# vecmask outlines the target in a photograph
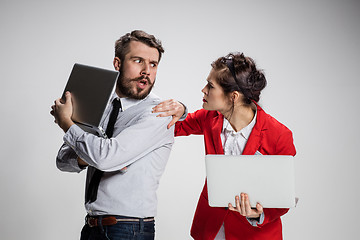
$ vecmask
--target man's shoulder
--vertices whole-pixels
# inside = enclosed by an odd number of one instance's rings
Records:
[[[151,106],[156,106],[159,102],[160,104],[161,100],[157,95],[153,94],[149,94],[147,97],[141,100],[136,104],[127,109],[126,108],[127,113],[133,112],[134,113],[138,112],[137,113],[142,111],[143,109],[148,108]]]
[[[162,101],[164,100],[160,98],[160,97],[153,93],[151,93],[141,102],[147,105],[152,105],[156,106],[158,104]]]
[[[163,101],[160,97],[153,93],[150,93],[146,98],[141,101],[138,105],[134,106],[137,109],[134,109],[135,111],[144,116],[145,115],[159,115],[157,114],[151,114],[152,112],[152,108],[154,107]]]
[[[166,119],[170,119],[170,117],[161,117],[155,118],[159,114],[157,113],[152,113],[152,108],[157,105],[163,100],[155,94],[151,93],[139,103],[127,109],[125,112],[126,117],[133,120],[134,121],[139,120],[145,118],[153,118],[159,120],[156,122],[169,121]]]

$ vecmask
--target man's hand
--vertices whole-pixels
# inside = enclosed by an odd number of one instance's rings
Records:
[[[80,168],[83,169],[87,167],[88,165],[84,160],[79,157],[77,157],[77,161]]]
[[[168,125],[167,127],[168,129],[178,121],[182,116],[185,112],[185,108],[184,105],[177,101],[173,99],[171,99],[169,100],[163,101],[153,108],[153,113],[162,112],[161,114],[157,115],[157,117],[161,117],[172,116],[172,120]]]
[[[241,198],[241,203],[238,195],[237,197],[236,195],[235,200],[236,204],[236,208],[234,208],[230,202],[228,206],[230,210],[239,212],[242,216],[244,216],[248,218],[258,218],[263,212],[263,208],[261,204],[257,203],[256,207],[255,209],[251,208],[248,195],[246,193],[242,193],[240,194]]]
[[[66,92],[65,95],[65,102],[61,99],[60,98],[54,101],[55,104],[51,106],[52,110],[51,109],[50,114],[54,116],[55,120],[53,121],[58,124],[60,128],[61,128],[66,132],[74,123],[71,119],[72,114],[73,110],[70,92]]]

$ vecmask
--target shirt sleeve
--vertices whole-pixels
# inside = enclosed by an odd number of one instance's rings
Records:
[[[77,155],[91,166],[103,171],[108,172],[119,170],[140,159],[156,149],[167,144],[173,144],[174,128],[167,129],[167,125],[170,121],[172,117],[156,117],[156,114],[151,114],[149,113],[130,126],[126,128],[113,138],[107,139],[93,135],[84,131],[76,125],[71,126],[64,136],[64,140],[74,151]]]
[[[56,164],[58,169],[62,171],[69,172],[80,172],[84,169],[79,167],[77,159],[78,156],[73,149],[66,144],[64,143],[59,150],[58,153],[56,160]]]
[[[246,218],[251,225],[255,227],[257,227],[259,225],[263,224],[265,216],[264,213],[264,211],[260,216],[259,218]]]

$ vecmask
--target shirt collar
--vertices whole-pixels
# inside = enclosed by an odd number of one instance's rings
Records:
[[[241,134],[245,139],[248,139],[255,124],[256,123],[257,111],[256,111],[252,120],[247,126],[240,130],[241,131],[235,132],[235,131],[227,119],[224,117],[222,133],[227,133],[225,132],[232,133],[235,135]]]
[[[121,98],[114,92],[114,93],[111,98],[110,101],[111,102],[116,98],[120,100],[121,102],[121,107],[122,111],[124,111],[133,106],[134,106],[144,100],[145,99],[139,99],[141,100],[130,98],[125,97]]]

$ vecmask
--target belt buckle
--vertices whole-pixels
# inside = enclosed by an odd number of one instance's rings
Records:
[[[87,217],[87,222],[86,220],[87,224],[91,227],[95,227],[98,226],[98,222],[97,224],[98,219],[96,218],[91,217]]]

